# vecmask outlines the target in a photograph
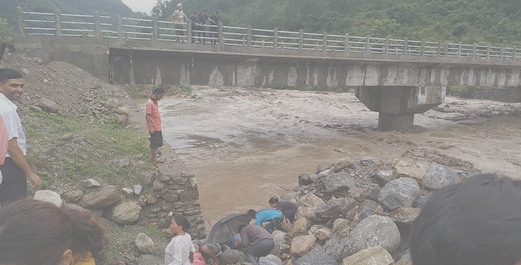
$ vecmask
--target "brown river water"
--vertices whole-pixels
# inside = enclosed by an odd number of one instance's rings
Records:
[[[267,202],[270,196],[279,196],[297,187],[297,176],[302,173],[313,174],[320,163],[326,161],[335,161],[344,157],[359,159],[365,156],[377,157],[387,161],[398,159],[427,168],[431,162],[437,162],[453,168],[470,172],[495,172],[515,178],[521,178],[521,120],[520,115],[521,103],[512,104],[482,100],[461,99],[448,97],[445,103],[438,108],[416,116],[414,128],[404,131],[383,132],[376,130],[378,114],[370,111],[356,99],[353,93],[333,93],[259,89],[193,87],[194,97],[166,97],[159,101],[165,141],[175,149],[181,159],[190,167],[197,177],[203,216],[211,223],[230,213],[245,212],[250,208],[260,209],[269,207]],[[145,103],[138,102],[143,108]]]

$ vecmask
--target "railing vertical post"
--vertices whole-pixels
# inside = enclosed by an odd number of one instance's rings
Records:
[[[474,59],[476,55],[477,49],[477,45],[475,42],[473,45],[472,55],[472,59]]]
[[[517,51],[517,49],[514,45],[512,55],[512,60],[515,60]]]
[[[447,40],[445,43],[444,52],[444,56],[447,57],[448,55],[449,43]]]
[[[388,54],[389,46],[389,37],[387,36],[385,40],[384,51],[382,52],[386,55]]]
[[[499,58],[501,61],[503,58],[504,48],[503,45],[500,49],[500,53]]]
[[[153,20],[152,38],[153,41],[157,41],[159,39],[158,18],[156,17],[154,17]]]
[[[55,34],[57,37],[61,37],[62,33],[61,29],[60,12],[61,11],[57,10],[55,11],[56,23],[56,30]]]
[[[248,25],[247,28],[247,47],[251,47],[252,39],[252,29],[251,25]]]
[[[441,55],[441,41],[438,41],[437,55],[438,59]]]
[[[486,56],[486,60],[489,60],[490,58],[491,45],[489,44],[487,47]]]
[[[371,50],[370,37],[371,36],[367,35],[366,38],[365,53],[367,54],[371,54]]]
[[[457,58],[460,58],[462,54],[462,44],[460,41],[458,44]]]
[[[224,39],[223,30],[223,26],[222,22],[219,21],[218,24],[218,37],[219,47],[220,51],[224,51]]]
[[[405,38],[404,41],[404,46],[403,55],[407,55],[408,51],[408,38]]]
[[[422,57],[425,55],[425,40],[422,40],[421,49],[421,53],[420,53]]]
[[[345,53],[350,53],[349,37],[349,33],[346,33],[345,36],[344,52]]]
[[[195,39],[191,39],[195,37],[192,34],[192,25],[191,21],[187,21],[187,43],[195,43]]]
[[[23,15],[21,7],[17,7],[18,19],[19,32],[20,36],[26,36],[25,27],[24,29],[23,20]]]
[[[273,39],[273,48],[276,49],[278,48],[278,28],[276,27],[274,28]]]
[[[101,28],[100,26],[100,22],[99,13],[97,12],[95,12],[94,16],[94,20],[95,34],[96,38],[102,38]]]
[[[304,34],[303,30],[300,30],[299,33],[299,50],[302,50],[303,49],[304,39]]]
[[[120,13],[119,12],[117,16],[117,20],[118,26],[117,24],[118,34],[118,38],[121,39],[123,38],[122,22],[122,18]]]
[[[326,53],[328,49],[327,48],[327,33],[325,30],[323,33],[323,42],[322,44],[324,53]]]

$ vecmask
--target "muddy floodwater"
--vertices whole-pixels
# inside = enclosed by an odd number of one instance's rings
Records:
[[[494,172],[521,179],[521,103],[504,103],[485,100],[475,100],[447,97],[446,102],[437,108],[415,117],[415,127],[405,131],[383,132],[376,130],[378,114],[370,111],[351,93],[314,92],[262,89],[219,88],[195,87],[192,92],[195,97],[165,97],[160,102],[165,140],[176,150],[180,158],[190,167],[197,177],[203,216],[207,220],[214,221],[230,213],[245,212],[250,208],[258,209],[269,207],[267,202],[270,196],[282,194],[297,187],[297,176],[302,173],[313,174],[320,162],[335,161],[344,157],[359,159],[365,156],[377,157],[386,161],[397,159],[426,168],[432,161],[466,172]]]

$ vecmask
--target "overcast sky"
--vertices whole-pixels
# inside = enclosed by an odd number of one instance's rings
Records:
[[[126,4],[129,7],[135,12],[144,12],[148,14],[150,14],[150,12],[154,6],[157,1],[155,0],[122,0],[122,2]]]

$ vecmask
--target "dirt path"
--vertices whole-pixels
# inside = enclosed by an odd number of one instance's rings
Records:
[[[215,220],[229,213],[255,208],[268,207],[267,200],[271,195],[280,195],[296,186],[298,175],[302,173],[313,174],[318,164],[324,161],[335,161],[343,156],[358,159],[364,156],[373,156],[389,161],[399,159],[425,167],[431,162],[436,162],[461,170],[472,172],[496,172],[517,178],[521,169],[521,154],[518,149],[521,143],[521,103],[511,104],[481,100],[465,100],[449,97],[443,105],[422,115],[416,115],[415,128],[402,132],[381,132],[376,130],[378,114],[369,111],[355,97],[353,93],[337,93],[286,91],[266,89],[208,88],[194,88],[195,98],[166,98],[161,101],[165,138],[176,150],[180,156],[194,171],[198,179],[200,190],[200,199],[205,220]]]

